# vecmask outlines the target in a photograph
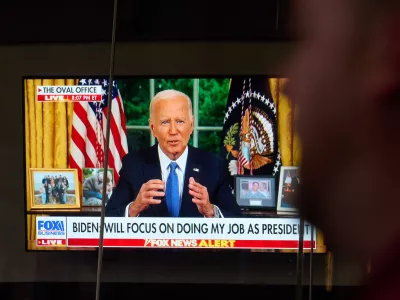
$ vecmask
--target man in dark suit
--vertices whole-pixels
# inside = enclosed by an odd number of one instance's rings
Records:
[[[159,143],[147,149],[126,155],[123,160],[119,181],[106,207],[106,216],[145,217],[236,217],[240,216],[240,210],[229,186],[228,175],[228,170],[224,165],[224,160],[215,154],[211,153],[189,146],[188,142],[193,131],[193,118],[191,100],[186,94],[173,90],[168,90],[158,93],[152,100],[150,106],[150,127],[153,135]]]
[[[295,174],[294,173],[291,179],[291,184],[290,188],[294,194],[295,193],[298,192],[299,184],[300,186],[300,181],[299,177]]]

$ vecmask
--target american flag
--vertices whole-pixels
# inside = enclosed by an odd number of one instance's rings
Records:
[[[73,117],[71,135],[70,155],[69,160],[70,167],[78,169],[79,181],[82,182],[82,168],[104,168],[104,156],[106,137],[106,129],[108,110],[110,106],[108,104],[108,94],[109,82],[105,79],[80,79],[77,85],[102,85],[102,98],[101,102],[75,102],[73,109]],[[128,150],[126,134],[126,124],[123,103],[117,85],[116,81],[113,81],[112,94],[112,107],[110,125],[109,159],[108,168],[114,169],[114,182],[118,182],[123,157],[127,154]]]
[[[244,170],[244,166],[249,163],[249,160],[244,156],[242,151],[240,150],[239,149],[238,160],[238,174],[243,174]]]

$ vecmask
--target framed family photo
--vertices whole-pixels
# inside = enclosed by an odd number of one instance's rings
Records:
[[[102,205],[103,179],[104,181],[104,168],[82,168],[83,175],[82,194],[82,206],[87,207],[101,207]],[[114,177],[114,171],[112,168],[108,168],[107,172],[106,191],[106,204],[110,198],[112,193],[115,186]]]
[[[79,187],[78,173],[76,169],[60,169],[30,168],[30,208],[33,210],[37,209],[40,210],[52,210],[79,209],[81,206],[81,201]]]
[[[240,207],[245,208],[272,209],[276,209],[275,182],[275,178],[272,176],[240,175],[242,176],[235,176],[235,189],[236,201]]]
[[[300,183],[299,168],[294,166],[282,166],[280,172],[279,190],[278,195],[277,211],[288,212],[298,212],[296,205],[297,198],[298,194],[298,190]]]

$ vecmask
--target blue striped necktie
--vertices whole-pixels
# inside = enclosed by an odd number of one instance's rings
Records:
[[[174,217],[178,217],[179,215],[180,205],[179,184],[178,177],[176,171],[176,169],[178,166],[176,162],[171,162],[169,166],[170,170],[170,172],[167,180],[166,189],[166,200],[168,209],[170,216]]]

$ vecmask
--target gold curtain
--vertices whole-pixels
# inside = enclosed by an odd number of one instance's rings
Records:
[[[284,78],[270,78],[269,82],[274,103],[277,109],[278,125],[278,141],[281,155],[282,165],[285,166],[299,166],[301,159],[301,144],[300,139],[295,127],[296,122],[300,116],[299,115],[299,107],[293,104],[293,103],[284,92],[284,87],[290,79]],[[333,262],[333,256],[331,252],[327,252],[326,275],[326,286],[327,290],[330,290],[332,285]],[[326,252],[326,247],[324,244],[324,239],[322,233],[317,229],[316,243],[317,247],[316,252]]]
[[[37,101],[36,87],[40,85],[75,85],[74,79],[36,79],[34,80],[28,79],[24,81],[25,91],[25,121],[26,143],[26,182],[28,183],[27,194],[27,207],[29,212],[31,205],[31,196],[29,192],[30,178],[29,168],[68,168],[69,143],[71,134],[72,122],[73,103],[43,103]],[[27,215],[28,249],[36,249],[36,214]],[[48,250],[45,247],[40,249]]]
[[[300,139],[295,128],[295,123],[299,116],[298,106],[294,107],[293,103],[286,95],[283,91],[286,83],[288,82],[288,78],[271,78],[269,81],[273,100],[277,109],[278,119],[278,140],[281,156],[283,166],[299,166],[301,158],[301,150]]]

